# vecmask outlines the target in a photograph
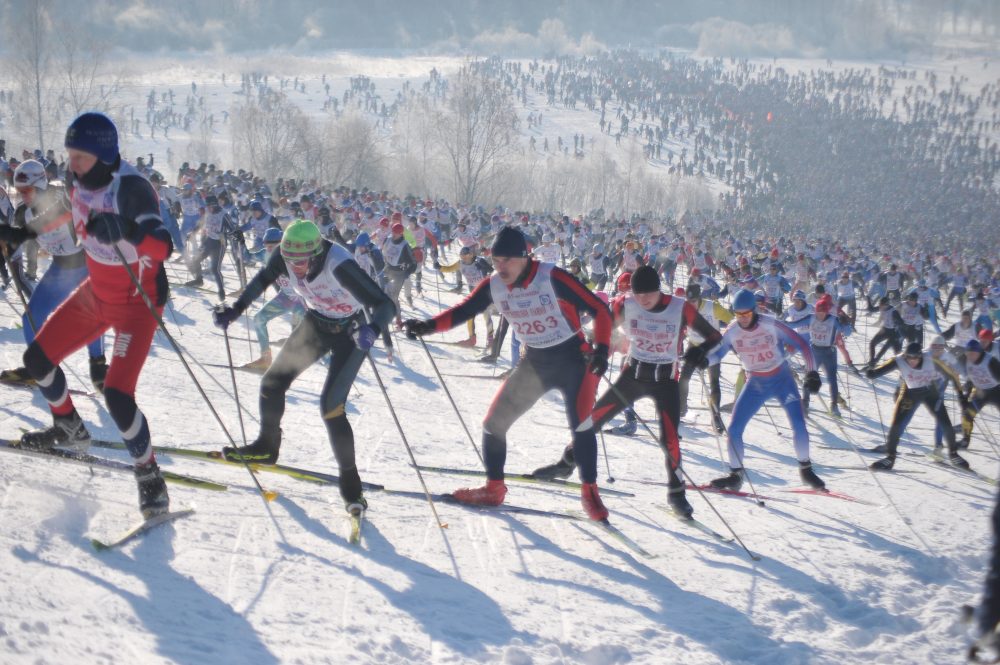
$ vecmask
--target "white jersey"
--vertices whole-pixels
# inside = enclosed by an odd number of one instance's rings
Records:
[[[698,312],[711,326],[717,330],[720,328],[718,319],[715,314],[715,301],[706,299],[701,301],[698,307]],[[692,344],[701,344],[705,339],[693,328],[688,328],[688,336]]]
[[[783,313],[783,319],[791,323],[794,323],[807,317],[814,313],[814,307],[808,303],[801,309],[797,309],[793,306],[786,309]]]
[[[837,330],[836,318],[829,314],[825,318],[822,322],[814,315],[811,320],[809,326],[810,343],[816,347],[828,347],[832,346]]]
[[[748,330],[738,325],[729,326],[725,334],[730,337],[732,346],[745,370],[752,373],[769,373],[781,366],[785,361],[780,345],[780,337],[775,328],[775,322],[771,317],[758,316],[758,323],[753,329]]]
[[[852,299],[856,298],[856,294],[854,284],[851,279],[846,282],[839,281],[835,284],[836,288],[837,297],[843,299]]]
[[[907,388],[912,389],[926,388],[934,382],[938,375],[938,371],[929,352],[923,353],[923,358],[920,368],[915,368],[909,365],[904,356],[897,356],[895,360],[901,376]]]
[[[182,213],[185,216],[199,216],[202,205],[201,198],[195,195],[190,196],[181,196],[180,201]]]
[[[978,363],[966,362],[965,373],[976,389],[983,390],[989,390],[997,387],[1000,383],[994,377],[989,368],[991,357],[989,354],[982,353]]]
[[[686,302],[683,298],[673,297],[668,306],[659,312],[651,312],[641,307],[630,294],[624,301],[622,307],[624,325],[629,338],[630,346],[629,352],[631,357],[642,362],[656,364],[675,363],[678,357],[681,338],[680,334],[682,323],[683,307]]]
[[[954,326],[954,334],[952,338],[952,344],[961,348],[964,348],[967,342],[973,339],[977,339],[977,332],[974,324],[971,324],[967,327],[963,327],[960,322]]]
[[[911,305],[906,301],[899,306],[899,313],[905,325],[912,326],[922,326],[923,322],[923,318],[921,314],[919,305]]]
[[[535,248],[533,252],[534,257],[541,262],[555,264],[559,262],[561,258],[561,249],[556,244],[544,244]]]
[[[530,283],[509,289],[497,275],[491,275],[489,284],[493,301],[502,316],[507,319],[518,338],[527,346],[535,348],[545,348],[557,345],[573,337],[577,333],[571,327],[560,309],[557,296],[552,284],[551,272],[554,266],[548,263],[540,263],[534,277]]]
[[[342,263],[353,260],[347,249],[338,244],[333,244],[327,255],[325,265],[318,275],[311,281],[298,277],[289,270],[289,281],[295,292],[302,297],[306,307],[328,318],[341,319],[352,316],[361,310],[362,306],[339,282],[334,274],[334,270]]]

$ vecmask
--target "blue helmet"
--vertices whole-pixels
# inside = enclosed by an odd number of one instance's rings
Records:
[[[754,294],[755,303],[761,303],[766,302],[767,298],[765,292],[762,290],[756,290]]]
[[[744,289],[740,289],[735,295],[732,306],[734,311],[751,311],[756,309],[756,300],[754,294],[750,290]]]
[[[805,301],[807,298],[805,292],[800,289],[795,291],[792,295],[792,299],[797,299]]]
[[[249,207],[250,211],[259,211],[264,212],[264,207],[260,200],[255,199],[250,202]]]
[[[355,242],[357,247],[366,247],[371,244],[370,235],[366,232],[361,232],[358,236]]]
[[[263,243],[268,244],[276,244],[281,242],[283,235],[281,228],[269,227],[265,232],[262,239]]]

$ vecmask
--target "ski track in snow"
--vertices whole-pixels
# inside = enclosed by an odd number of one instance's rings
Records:
[[[636,481],[665,481],[662,454],[642,430],[634,437],[605,436],[615,486],[637,496],[605,498],[615,524],[656,556],[643,560],[605,533],[587,524],[505,513],[481,514],[455,506],[437,505],[447,530],[435,525],[425,500],[372,491],[360,548],[346,544],[347,524],[336,489],[263,473],[260,482],[281,495],[271,505],[280,535],[244,469],[160,455],[163,468],[230,484],[225,494],[169,485],[174,507],[196,506],[195,515],[152,532],[120,550],[95,554],[86,537],[116,533],[137,519],[134,481],[127,474],[5,454],[0,457],[0,661],[13,664],[40,662],[303,663],[770,663],[960,663],[965,632],[956,620],[959,605],[977,599],[984,571],[995,488],[917,457],[900,456],[900,466],[923,474],[877,476],[913,527],[905,525],[867,471],[824,469],[823,465],[859,466],[876,458],[820,448],[817,444],[847,446],[841,430],[815,403],[809,424],[814,459],[831,488],[877,504],[870,506],[819,496],[779,494],[799,481],[782,409],[763,410],[747,429],[747,465],[759,493],[794,499],[759,507],[744,498],[708,497],[762,562],[750,562],[735,545],[717,541],[667,516],[665,488]],[[420,346],[396,335],[396,365],[377,349],[374,355],[416,458],[421,464],[476,468],[479,464]],[[139,383],[137,398],[158,444],[215,450],[227,443],[167,341],[159,333]],[[421,490],[377,384],[365,365],[348,406],[362,477],[392,489]],[[283,463],[337,473],[316,402],[326,368],[309,368],[291,388],[284,422]],[[549,394],[509,431],[508,470],[527,471],[556,459],[568,437],[560,397]],[[466,422],[475,437],[498,382],[453,376],[490,373],[469,350],[433,343],[463,339],[463,329],[427,339]],[[186,352],[202,363],[225,363],[225,344],[210,323],[211,294],[176,287],[167,326]],[[840,424],[860,449],[883,442],[878,411],[866,381],[844,371],[842,388],[852,407]],[[722,470],[709,419],[692,410],[682,429],[686,471],[704,483]],[[38,393],[0,386],[4,437],[48,422],[47,408]],[[229,371],[189,362],[234,437],[240,437]],[[510,482],[509,503],[559,511],[579,509],[575,492]],[[968,460],[987,476],[996,474],[996,450],[982,433],[1000,431],[996,412],[981,414]],[[595,132],[596,115],[537,105],[545,113],[544,135]],[[0,307],[0,359],[6,368],[19,364],[23,346],[12,307]],[[73,397],[94,436],[121,438],[99,398]],[[248,439],[256,436],[258,375],[236,373]],[[902,450],[928,450],[932,421],[919,411],[903,440]],[[258,350],[242,319],[230,329],[234,363],[248,362]],[[386,98],[403,82],[393,64],[359,59],[357,66],[378,66],[380,93]],[[856,362],[866,357],[871,321],[862,316],[847,344]],[[90,389],[85,351],[65,362],[71,387]],[[182,66],[161,72],[149,85],[188,87],[191,72]],[[431,492],[449,491],[477,480],[424,473]],[[696,492],[688,493],[699,519],[724,534],[726,530]],[[130,152],[166,154],[163,138],[126,141]],[[435,312],[438,294],[430,271],[416,311]],[[891,413],[891,380],[875,386],[883,418]],[[723,369],[723,401],[730,401],[735,369],[729,357]],[[224,89],[216,82],[206,102],[225,108]],[[346,66],[331,83],[336,95],[355,71]],[[288,337],[287,319],[271,323],[272,338]],[[413,78],[441,61],[427,60],[404,72]],[[637,413],[655,427],[652,405],[640,402]],[[123,451],[94,450],[95,454],[127,460]],[[172,280],[185,277],[181,266],[167,265]],[[238,283],[231,266],[225,267],[227,287]],[[691,406],[699,406],[701,387],[692,387]],[[459,297],[441,290],[443,305]]]

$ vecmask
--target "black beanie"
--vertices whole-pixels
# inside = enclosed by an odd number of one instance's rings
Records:
[[[504,226],[497,234],[491,249],[492,256],[509,257],[528,257],[527,244],[524,236],[518,229],[508,226]]]
[[[660,290],[660,279],[656,271],[650,266],[645,265],[639,267],[633,272],[631,280],[631,289],[633,293],[637,293],[656,292]]]

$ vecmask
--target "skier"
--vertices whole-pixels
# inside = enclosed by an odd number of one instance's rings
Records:
[[[712,486],[719,489],[739,490],[745,478],[743,433],[750,419],[770,397],[779,400],[792,427],[795,450],[801,479],[815,489],[825,489],[825,484],[816,474],[811,466],[809,439],[800,395],[784,352],[785,346],[797,348],[804,358],[807,368],[803,384],[808,392],[818,392],[821,382],[811,350],[805,340],[784,323],[756,311],[757,305],[754,294],[743,288],[734,295],[733,308],[736,325],[729,325],[720,344],[710,355],[710,363],[719,363],[730,349],[735,349],[748,378],[734,405],[728,431],[730,475],[711,480]]]
[[[203,225],[203,236],[198,253],[192,259],[188,266],[193,275],[193,279],[184,284],[189,287],[201,287],[203,283],[201,264],[205,259],[209,259],[209,271],[214,277],[217,285],[219,300],[224,301],[226,297],[222,272],[222,262],[226,247],[226,238],[238,231],[238,223],[233,219],[222,209],[216,196],[210,195],[205,198],[206,208]]]
[[[463,276],[469,288],[470,293],[475,290],[476,286],[492,272],[493,268],[484,257],[476,257],[474,248],[470,246],[461,248],[459,261],[453,264],[440,264],[440,271],[443,273],[456,272],[460,290]],[[482,313],[487,331],[486,346],[487,350],[492,346],[494,337],[494,328],[491,315],[495,308],[490,307]],[[468,338],[458,343],[458,346],[475,347],[477,340],[475,329],[475,317],[467,320]]]
[[[919,343],[913,341],[907,345],[904,354],[865,372],[867,378],[874,379],[894,371],[899,371],[902,381],[885,446],[878,446],[887,456],[870,464],[873,470],[891,470],[894,466],[899,440],[919,405],[925,405],[940,426],[948,446],[950,463],[959,468],[968,469],[969,465],[957,452],[954,430],[943,403],[939,398],[940,393],[936,379],[939,373],[952,381],[958,394],[963,394],[958,376],[942,362],[933,358],[930,352],[924,352]],[[941,454],[936,447],[935,453]]]
[[[22,329],[27,346],[32,343],[37,333],[36,326],[41,326],[49,316],[87,277],[86,257],[83,248],[77,245],[68,195],[64,189],[49,185],[43,165],[35,160],[25,160],[15,169],[13,180],[22,200],[13,214],[17,220],[14,226],[0,225],[0,240],[8,247],[18,247],[28,238],[34,238],[43,250],[52,256],[52,263],[30,295],[26,310],[22,317]],[[99,335],[88,344],[91,381],[98,392],[103,392],[108,367],[104,352],[103,335]],[[34,383],[27,369],[21,367],[0,372],[0,382]]]
[[[222,449],[227,460],[272,464],[277,461],[282,440],[281,420],[284,412],[286,392],[297,377],[323,355],[332,353],[326,381],[320,397],[320,410],[340,471],[340,493],[348,512],[358,514],[367,508],[356,463],[354,435],[346,414],[346,402],[350,388],[368,350],[393,317],[393,303],[371,278],[361,270],[346,248],[323,239],[317,226],[309,220],[296,220],[285,229],[279,251],[273,252],[267,263],[249,283],[244,293],[231,305],[218,305],[213,315],[216,326],[226,329],[269,286],[284,276],[305,304],[306,314],[295,328],[263,377],[260,386],[260,431],[255,441],[246,446]]]
[[[406,286],[405,295],[409,304],[412,308],[412,298],[409,278],[417,269],[417,265],[414,259],[410,246],[404,237],[404,228],[401,222],[397,222],[390,227],[391,236],[384,241],[382,248],[382,254],[385,260],[385,273],[387,280],[386,291],[396,308],[396,324],[398,329],[402,323],[399,297],[400,291]]]
[[[683,358],[686,364],[698,367],[721,338],[720,333],[699,314],[695,306],[682,298],[660,293],[660,279],[655,269],[649,266],[640,266],[632,276],[632,293],[619,296],[612,305],[613,327],[621,326],[629,337],[629,357],[613,386],[599,398],[593,408],[594,428],[599,429],[621,411],[643,397],[654,399],[660,423],[660,445],[665,455],[668,480],[668,502],[681,517],[690,518],[694,511],[686,498],[684,482],[680,471],[681,457],[678,434],[680,395],[678,381],[681,344],[686,330],[697,331],[704,342],[689,347]],[[536,469],[532,474],[539,478],[568,477],[575,466],[574,449],[571,443],[556,464]]]
[[[973,430],[975,418],[985,405],[991,404],[1000,409],[1000,361],[994,356],[986,354],[979,340],[971,339],[966,342],[964,359],[962,368],[973,388],[970,395],[962,399],[963,413],[962,424],[963,438],[959,444],[959,448],[968,448]]]
[[[703,293],[699,284],[689,284],[686,292],[688,301],[696,308],[699,314],[716,330],[732,322],[732,313],[716,301],[703,297]],[[719,411],[721,404],[721,389],[720,384],[721,368],[720,364],[712,364],[707,367],[709,386],[709,397],[714,429],[721,434],[726,430]],[[690,380],[695,371],[703,371],[702,368],[690,363],[685,363],[682,368],[679,384],[680,394],[680,416],[683,418],[687,411]],[[706,339],[693,328],[688,330],[689,347],[703,344]]]
[[[837,349],[835,345],[838,335],[849,336],[852,331],[848,315],[844,312],[838,317],[832,316],[833,300],[828,293],[815,304],[813,314],[788,325],[794,329],[805,328],[806,332],[803,336],[808,340],[817,363],[825,372],[831,395],[830,415],[842,417],[838,405]],[[808,391],[802,400],[803,409],[808,413],[810,397]]]
[[[305,307],[301,297],[295,292],[287,275],[279,274],[275,283],[278,294],[266,303],[253,317],[254,326],[261,352],[260,358],[242,366],[248,369],[267,370],[272,363],[272,354],[270,348],[270,340],[267,328],[269,321],[288,312],[292,314],[292,328],[297,327],[305,313]],[[263,264],[267,265],[273,252],[280,245],[283,233],[279,228],[270,227],[264,232],[263,239],[264,251]]]
[[[87,448],[91,438],[67,391],[66,377],[58,364],[80,346],[112,327],[116,332],[114,350],[103,389],[106,405],[134,461],[141,513],[147,518],[168,511],[169,495],[154,456],[148,423],[134,401],[135,386],[157,327],[157,319],[133,282],[135,278],[159,316],[166,301],[168,288],[163,263],[172,251],[171,237],[160,221],[157,198],[151,184],[119,156],[117,131],[112,121],[101,113],[89,112],[79,116],[69,125],[64,142],[68,152],[68,173],[72,176],[71,201],[74,229],[86,253],[89,276],[48,319],[24,355],[24,363],[51,407],[54,422],[52,428],[23,434],[20,444],[27,448],[47,449],[56,446]]]
[[[878,301],[878,308],[880,327],[874,336],[869,340],[869,359],[865,369],[874,368],[882,356],[891,345],[897,355],[902,349],[901,343],[900,330],[904,324],[897,310],[890,303],[889,296],[881,296]],[[876,348],[880,342],[885,342],[880,350],[876,354]]]
[[[529,258],[526,238],[518,229],[507,226],[498,232],[491,249],[495,272],[485,280],[461,303],[426,321],[411,319],[404,324],[410,338],[448,330],[466,321],[495,304],[526,348],[523,357],[502,385],[492,403],[483,425],[483,447],[488,481],[484,487],[459,489],[452,494],[459,502],[482,505],[501,505],[508,490],[503,482],[507,443],[506,434],[511,425],[548,390],[557,388],[563,395],[573,435],[575,458],[580,467],[582,505],[591,519],[604,520],[609,515],[600,498],[597,483],[597,445],[591,415],[598,378],[607,371],[611,324],[610,312],[600,300],[561,268]],[[589,349],[580,329],[580,311],[594,317],[595,346]]]

